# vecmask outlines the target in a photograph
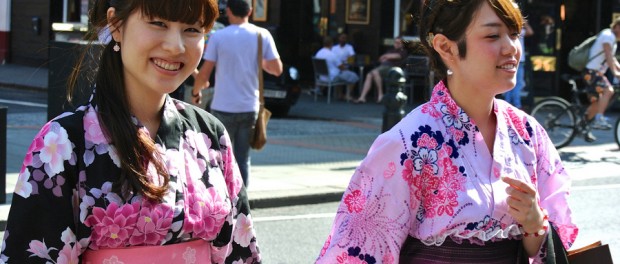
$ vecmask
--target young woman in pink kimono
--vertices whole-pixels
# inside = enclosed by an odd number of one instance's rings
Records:
[[[558,154],[543,128],[535,119],[495,96],[514,88],[521,50],[519,39],[523,18],[517,5],[510,0],[424,0],[420,24],[421,42],[441,80],[434,88],[430,101],[415,109],[390,130],[378,137],[355,172],[343,196],[330,233],[315,263],[545,263],[547,259],[547,238],[552,228],[558,234],[563,246],[568,249],[576,238],[578,230],[572,220],[567,201],[570,181]]]
[[[168,96],[198,67],[204,46],[204,34],[213,24],[218,14],[218,3],[213,0],[96,0],[89,19],[96,36],[106,26],[111,34],[111,41],[103,46],[95,79],[95,90],[87,103],[48,122],[35,138],[25,158],[13,198],[2,247],[1,263],[260,263],[260,257],[245,189],[232,151],[230,137],[221,123],[206,111]]]

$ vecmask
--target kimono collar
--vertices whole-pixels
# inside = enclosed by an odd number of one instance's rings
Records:
[[[449,131],[468,131],[472,132],[476,129],[470,118],[461,107],[457,105],[443,81],[441,81],[434,88],[429,104],[427,104],[427,111],[432,116],[436,118],[440,118]]]
[[[165,102],[163,106],[162,117],[161,121],[160,126],[157,132],[157,143],[163,143],[168,146],[178,146],[180,139],[182,135],[182,120],[181,115],[178,110],[174,100],[167,94]]]
[[[163,107],[161,122],[157,132],[157,136],[156,143],[163,143],[166,145],[171,145],[176,146],[180,143],[180,138],[182,135],[182,118],[180,113],[174,100],[167,94]],[[88,104],[98,111],[98,107],[94,98],[97,89],[93,86],[93,90],[89,99],[89,103]],[[132,113],[131,117],[134,124],[139,127],[143,126]]]

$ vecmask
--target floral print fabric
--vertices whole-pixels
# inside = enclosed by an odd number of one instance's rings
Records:
[[[104,135],[97,114],[96,105],[91,102],[70,113],[65,113],[47,123],[35,137],[27,153],[18,179],[6,228],[0,263],[78,263],[83,252],[88,250],[174,244],[196,239],[208,240],[213,263],[260,263],[260,258],[246,194],[232,150],[230,140],[222,124],[209,114],[195,107],[168,97],[165,104],[161,123],[154,142],[170,176],[169,191],[161,203],[151,202],[136,193],[126,200],[111,187],[120,173],[120,162],[114,146]],[[152,165],[146,173],[154,183],[162,182]],[[135,119],[133,119],[141,134],[149,132]]]
[[[578,230],[572,220],[567,201],[570,184],[569,177],[564,169],[559,156],[542,127],[530,116],[501,100],[495,100],[493,109],[497,118],[496,138],[493,153],[490,153],[475,123],[456,103],[451,97],[448,89],[441,81],[435,87],[430,101],[415,109],[390,130],[378,137],[371,147],[367,155],[355,172],[343,196],[329,236],[316,263],[398,263],[401,247],[408,236],[416,238],[428,246],[441,246],[446,239],[482,244],[502,239],[522,237],[516,222],[508,213],[506,185],[499,177],[506,176],[521,179],[535,186],[538,192],[540,205],[548,211],[550,220],[555,226],[565,247],[569,248],[576,238]],[[544,255],[544,245],[532,262],[540,262]]]

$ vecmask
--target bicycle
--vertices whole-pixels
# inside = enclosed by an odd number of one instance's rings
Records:
[[[585,113],[588,106],[582,103],[581,96],[587,96],[587,89],[579,89],[577,83],[581,76],[565,74],[561,77],[571,85],[571,102],[560,97],[554,96],[546,98],[535,104],[530,113],[544,127],[555,147],[559,149],[570,144],[577,135],[585,137],[592,129],[588,121],[585,120]],[[615,141],[620,148],[620,117],[613,125]],[[618,99],[619,92],[619,85],[614,85],[615,92],[610,104],[614,102]]]

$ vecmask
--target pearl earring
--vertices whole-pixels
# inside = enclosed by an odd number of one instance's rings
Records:
[[[120,45],[119,47],[118,43],[117,41],[113,47],[113,49],[115,52],[119,52],[120,50]]]
[[[453,74],[453,71],[451,69],[447,69],[447,75],[449,76]]]

